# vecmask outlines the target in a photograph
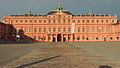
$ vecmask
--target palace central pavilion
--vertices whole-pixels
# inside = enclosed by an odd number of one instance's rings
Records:
[[[12,24],[15,29],[16,33],[16,41],[36,41],[53,42],[65,42],[82,41],[120,41],[120,23],[116,15],[112,15],[108,14],[109,15],[102,14],[104,15],[99,14],[95,14],[91,11],[89,10],[87,14],[74,15],[70,12],[66,10],[63,10],[63,9],[60,2],[58,6],[56,9],[57,10],[52,10],[52,11],[45,15],[38,15],[32,14],[31,10],[28,14],[20,15],[15,15],[3,16],[3,18],[2,22],[5,24]],[[20,31],[22,31],[22,35],[21,33]]]

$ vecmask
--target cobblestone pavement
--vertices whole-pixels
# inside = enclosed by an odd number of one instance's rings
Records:
[[[40,47],[35,50],[34,50],[31,52],[23,56],[17,60],[14,61],[4,66],[3,68],[120,68],[120,65],[116,63],[111,60],[105,58],[101,56],[98,56],[94,54],[88,52],[81,48],[79,48],[75,47],[70,44],[66,43],[54,43],[52,44],[44,47]]]

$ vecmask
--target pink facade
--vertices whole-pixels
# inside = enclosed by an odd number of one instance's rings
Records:
[[[21,30],[23,30],[24,34],[25,35],[37,41],[54,42],[62,42],[67,41],[65,42],[79,41],[120,41],[120,23],[116,15],[105,15],[95,14],[90,12],[90,10],[88,14],[86,14],[74,15],[68,11],[63,9],[59,3],[59,5],[56,10],[54,10],[45,15],[35,15],[30,12],[29,14],[21,15],[16,15],[4,16],[3,18],[3,22],[6,24],[12,24],[16,30],[16,31]],[[17,35],[16,37],[18,36],[19,38],[22,37],[22,36]],[[23,37],[24,39],[27,37],[23,36]],[[29,41],[27,39],[23,41]],[[15,33],[17,34],[17,32]]]

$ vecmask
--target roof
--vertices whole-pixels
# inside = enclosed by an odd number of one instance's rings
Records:
[[[59,11],[55,10],[56,11],[52,11],[47,14],[47,15],[51,15],[62,14],[72,15],[72,13],[68,11],[64,10]]]

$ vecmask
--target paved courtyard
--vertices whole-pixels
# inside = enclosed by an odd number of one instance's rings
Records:
[[[115,42],[111,43],[110,42],[106,43],[107,42],[103,43],[99,42],[98,43],[94,42],[92,43],[88,42],[84,42],[64,43],[59,42],[57,43],[41,43],[27,44],[21,45],[23,44],[15,45],[6,45],[6,47],[10,46],[14,47],[18,46],[28,47],[27,52],[25,52],[27,50],[24,48],[22,48],[19,50],[23,49],[22,51],[26,53],[23,54],[19,57],[1,66],[3,68],[120,68],[120,64],[119,61],[116,61],[116,57],[111,56],[109,55],[109,54],[113,54],[116,55],[119,54],[120,50],[119,48],[120,48],[119,42]],[[115,53],[117,54],[114,54],[114,51],[111,51],[112,50],[118,50]],[[113,48],[113,46],[115,43],[116,45]],[[3,44],[1,47],[5,47]],[[108,55],[105,55],[108,53],[109,53]],[[111,58],[107,57],[108,56],[110,56],[110,57]],[[18,52],[19,54],[19,51],[15,51]],[[106,51],[107,50],[108,50],[110,51]],[[118,57],[117,59],[119,59]],[[106,52],[103,52],[104,51]]]

